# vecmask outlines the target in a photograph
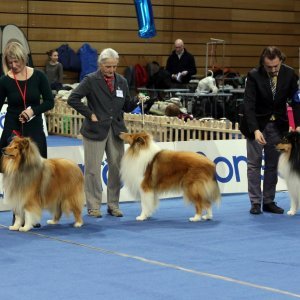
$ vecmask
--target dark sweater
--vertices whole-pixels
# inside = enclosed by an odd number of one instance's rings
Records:
[[[17,130],[23,133],[24,136],[27,136],[27,133],[38,132],[43,132],[43,122],[41,114],[53,108],[54,106],[54,100],[47,78],[44,73],[38,70],[34,70],[33,74],[27,81],[26,106],[27,107],[31,106],[35,116],[31,121],[26,123],[22,127],[19,119],[19,115],[24,109],[24,103],[19,90],[14,79],[6,75],[2,76],[0,79],[0,108],[1,110],[5,100],[7,97],[7,112],[5,117],[4,130],[8,134],[13,130]],[[18,82],[23,92],[24,91],[25,83],[25,79]]]
[[[184,48],[184,52],[179,60],[178,56],[174,50],[167,60],[166,69],[170,74],[170,75],[179,73],[180,72],[184,71],[188,71],[188,74],[186,76],[182,77],[182,83],[188,83],[191,79],[192,75],[195,75],[197,72],[194,56],[191,54],[185,49]]]

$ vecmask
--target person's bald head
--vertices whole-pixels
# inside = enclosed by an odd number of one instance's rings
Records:
[[[174,44],[175,48],[175,51],[177,55],[181,54],[184,50],[184,43],[181,39],[177,39],[177,41],[176,39]]]

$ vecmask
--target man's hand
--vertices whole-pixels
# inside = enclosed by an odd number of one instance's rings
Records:
[[[95,114],[93,113],[91,116],[91,121],[95,122],[99,121],[98,120]]]
[[[254,134],[255,136],[255,140],[261,145],[265,145],[266,143],[266,142],[262,133],[260,130],[255,130]]]

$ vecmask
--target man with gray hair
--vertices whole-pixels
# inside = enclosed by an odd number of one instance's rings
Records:
[[[119,60],[119,55],[114,49],[108,48],[102,51],[98,58],[98,70],[85,76],[81,82],[74,90],[68,99],[68,104],[85,117],[83,124],[80,131],[83,137],[84,154],[85,172],[85,190],[88,215],[94,217],[101,217],[102,190],[101,175],[101,170],[102,160],[105,152],[107,157],[107,161],[109,170],[107,184],[107,213],[118,218],[124,216],[119,207],[119,200],[121,185],[120,174],[119,174],[121,159],[124,153],[124,142],[119,137],[119,133],[127,131],[123,117],[123,113],[132,111],[138,105],[138,100],[132,100],[130,96],[127,82],[125,78],[116,72],[117,67]],[[81,102],[82,97],[87,97],[87,105]]]
[[[194,56],[185,49],[184,43],[181,39],[177,39],[174,44],[175,49],[172,53],[168,58],[166,66],[166,70],[171,74],[172,82],[179,84],[184,84],[188,83],[191,79],[193,74],[194,76],[197,72]]]

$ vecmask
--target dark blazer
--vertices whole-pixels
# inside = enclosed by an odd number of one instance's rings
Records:
[[[88,74],[76,88],[72,92],[68,99],[68,104],[85,117],[83,124],[80,131],[84,137],[94,140],[104,140],[107,136],[110,128],[112,128],[114,135],[119,135],[120,132],[127,132],[123,117],[123,113],[132,111],[137,105],[138,100],[132,101],[130,96],[127,82],[125,78],[119,74],[115,73],[115,78],[114,91],[111,93],[100,71],[98,71]],[[97,116],[98,122],[91,121],[91,116],[93,113]],[[87,106],[81,100],[83,97],[87,97]]]
[[[174,49],[172,53],[168,58],[166,66],[166,70],[170,73],[170,75],[179,73],[180,72],[184,71],[188,71],[188,74],[182,78],[182,82],[184,83],[188,83],[190,81],[191,77],[197,73],[194,56],[191,54],[185,49],[184,48],[184,52],[182,55],[180,59],[179,59],[177,54],[176,53]]]
[[[258,129],[262,132],[266,125],[270,120],[271,116],[275,115],[275,123],[281,133],[288,131],[288,122],[286,106],[288,100],[291,99],[298,88],[297,83],[297,76],[292,68],[284,64],[282,64],[279,71],[277,82],[276,93],[274,99],[272,93],[270,83],[270,79],[264,67],[255,68],[250,71],[247,76],[244,100],[244,117],[241,124],[241,130],[244,135],[249,138],[254,138],[254,131]],[[300,113],[299,104],[294,104],[294,111],[296,126],[300,126],[299,113]]]

